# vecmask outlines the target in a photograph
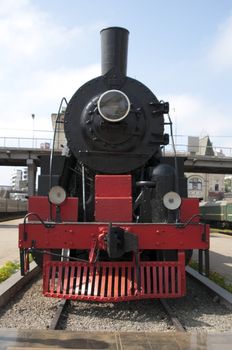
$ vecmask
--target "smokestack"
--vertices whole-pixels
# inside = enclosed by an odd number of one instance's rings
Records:
[[[127,62],[128,40],[129,32],[127,29],[118,27],[110,27],[104,29],[100,32],[101,34],[101,57],[102,75],[106,74],[110,70],[113,68],[117,69],[120,74],[127,75]]]

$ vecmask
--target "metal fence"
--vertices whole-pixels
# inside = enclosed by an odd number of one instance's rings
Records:
[[[53,142],[52,138],[41,138],[34,137],[30,138],[24,137],[0,137],[0,148],[7,148],[41,149],[46,149],[48,150],[52,148],[52,144]],[[232,157],[232,147],[218,146],[209,146],[208,148],[209,152],[207,152],[207,147],[198,146],[196,149],[196,155],[203,155],[204,152],[209,153],[213,150],[214,156],[223,158],[224,157]],[[186,136],[184,140],[184,138],[180,136],[175,136],[175,148],[178,155],[185,155],[194,154],[193,146],[191,149],[191,154],[189,151],[189,147],[187,143]],[[163,154],[173,154],[173,149],[171,144],[168,145],[163,148]],[[55,148],[60,147],[56,141]]]
[[[52,146],[52,139],[42,138],[34,138],[16,137],[0,137],[0,148],[16,148],[35,149],[47,149],[49,150]]]

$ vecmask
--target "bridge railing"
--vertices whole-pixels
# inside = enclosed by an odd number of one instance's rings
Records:
[[[36,149],[47,149],[49,150],[52,146],[52,139],[43,138],[39,138],[13,137],[0,137],[0,148],[17,148]]]
[[[53,141],[52,138],[32,137],[33,138],[25,137],[4,137],[0,136],[0,148],[11,148],[40,149],[51,150]],[[193,146],[191,148],[191,152],[189,152],[189,146],[185,143],[178,142],[175,144],[175,148],[178,155],[188,155],[193,154],[199,155],[214,156],[223,158],[224,157],[232,157],[232,147],[228,147],[214,146],[205,147],[197,146],[195,150]],[[164,147],[163,154],[173,154],[173,149],[171,144]],[[60,149],[60,145],[65,143],[65,140],[61,139],[55,141],[55,147]]]
[[[189,155],[204,156],[211,157],[209,156],[222,158],[225,157],[232,157],[232,148],[230,147],[225,147],[217,146],[212,148],[211,146],[209,147],[202,147],[198,146],[195,150],[193,149],[195,148],[191,147],[191,152],[189,151],[188,146],[189,145],[183,144],[175,144],[176,153],[179,155]],[[165,147],[163,151],[164,154],[173,154],[173,148],[171,144],[170,144],[166,146]]]

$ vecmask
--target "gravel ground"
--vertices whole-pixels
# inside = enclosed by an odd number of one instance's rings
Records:
[[[143,301],[138,301],[116,304],[103,304],[99,303],[91,304],[83,302],[81,303],[71,302],[64,313],[60,323],[60,328],[70,330],[108,331],[168,331],[174,330],[161,306],[157,300],[147,300]],[[220,332],[231,331],[232,323],[232,312],[222,305],[217,302],[214,294],[210,294],[205,288],[192,279],[187,279],[187,296],[183,298],[168,300],[168,303],[173,311],[187,331],[208,332]]]
[[[42,279],[37,279],[33,285],[27,288],[25,291],[18,294],[17,298],[14,298],[13,301],[9,302],[6,307],[0,310],[0,328],[7,328],[30,329],[47,329],[51,321],[51,315],[55,313],[57,304],[59,303],[59,300],[51,298],[45,298],[42,294]]]
[[[122,303],[101,303],[71,302],[68,304],[60,322],[59,328],[70,330],[87,331],[136,331],[140,332],[149,331],[157,331],[166,332],[173,331],[174,329],[158,300],[145,300]],[[175,299],[167,301],[187,331],[219,332],[230,331],[232,326],[232,312],[223,305],[216,302],[214,296],[209,294],[207,290],[192,279],[188,279],[187,288],[187,296],[181,299]],[[60,301],[56,299],[43,297],[41,289],[42,287],[42,280],[37,280],[34,284],[15,299],[0,311],[0,328],[37,329],[47,329],[53,316]]]
[[[120,331],[124,332],[131,331],[142,331],[140,332],[149,331],[173,331],[174,329],[168,317],[164,311],[158,300],[143,300],[139,301],[134,301],[122,303],[103,303],[70,302],[62,316],[59,326],[60,329],[75,330],[79,331],[83,330],[94,331]]]
[[[168,302],[170,306],[178,316],[178,318],[182,324],[188,332],[211,332],[209,333],[231,331],[232,327],[232,311],[222,304],[218,303],[218,298],[212,293],[210,294],[208,290],[203,286],[196,281],[188,277],[187,282],[187,296],[183,298],[179,299],[173,299]]]

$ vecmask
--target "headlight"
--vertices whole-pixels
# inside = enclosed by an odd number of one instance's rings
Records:
[[[100,97],[97,104],[100,115],[106,120],[112,122],[117,122],[123,119],[128,115],[130,108],[130,102],[126,94],[118,90],[109,90],[105,92],[100,96]]]
[[[178,193],[174,192],[167,192],[163,197],[163,203],[166,208],[170,210],[175,210],[179,208],[181,204],[181,198]]]
[[[66,197],[66,193],[64,189],[60,186],[55,186],[51,188],[48,194],[49,201],[53,204],[58,205],[62,204],[65,201]]]

